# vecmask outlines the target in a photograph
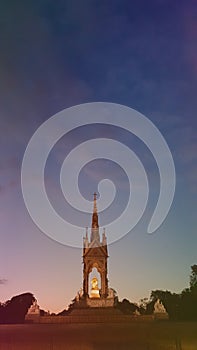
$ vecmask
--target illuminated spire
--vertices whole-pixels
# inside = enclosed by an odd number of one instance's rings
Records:
[[[95,191],[94,196],[94,208],[93,212],[96,213],[97,213],[97,205],[96,201],[97,197],[97,193]]]
[[[92,220],[91,237],[91,242],[94,241],[100,242],[99,227],[98,220],[97,205],[96,201],[97,197],[97,195],[98,194],[94,193],[94,204],[93,209]]]
[[[98,194],[94,193],[94,205],[93,209],[92,222],[92,228],[97,228],[99,227],[98,222],[98,218],[97,207],[96,198],[97,200],[97,195]]]

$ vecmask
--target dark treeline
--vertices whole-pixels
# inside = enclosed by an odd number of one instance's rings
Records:
[[[152,314],[154,310],[154,305],[157,299],[160,299],[169,315],[170,320],[183,321],[188,321],[197,320],[197,265],[191,266],[190,284],[189,288],[184,289],[180,294],[174,293],[169,291],[157,290],[152,291],[149,301],[147,298],[141,300],[141,305],[139,306],[134,303],[131,303],[129,300],[125,299],[117,304],[117,307],[125,314],[132,314],[137,311],[141,314]]]
[[[135,303],[130,302],[128,299],[124,299],[121,301],[117,301],[116,306],[123,314],[131,315],[136,313],[137,311],[140,315],[142,313],[139,306]]]
[[[116,307],[120,310],[125,314],[133,314],[135,313],[145,315],[152,314],[154,310],[154,305],[157,299],[160,299],[164,306],[169,316],[170,320],[181,321],[197,321],[197,265],[191,266],[190,283],[189,287],[184,289],[180,294],[174,293],[169,291],[157,290],[152,291],[149,300],[146,298],[141,300],[141,304],[139,305],[133,303],[126,299],[119,301],[116,297]],[[23,293],[23,294],[16,296],[2,304],[0,302],[0,324],[5,323],[24,323],[26,314],[29,308],[33,303],[35,299],[32,293]],[[74,298],[68,310],[64,310],[58,315],[68,315],[76,305],[76,301]],[[41,316],[46,313],[41,309]]]
[[[158,298],[161,300],[167,311],[171,320],[197,320],[197,265],[193,265],[191,268],[190,280],[190,284],[189,288],[185,288],[180,294],[172,293],[169,291],[164,291],[160,290],[152,291],[151,296],[151,300],[148,306],[151,312],[153,302]]]
[[[23,294],[16,296],[2,304],[1,302],[0,307],[0,324],[20,323],[24,323],[25,319],[25,316],[29,308],[33,303],[35,300],[33,294],[29,293],[23,293]]]

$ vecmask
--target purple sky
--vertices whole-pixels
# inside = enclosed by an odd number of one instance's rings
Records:
[[[125,297],[133,301],[149,296],[152,289],[167,289],[177,292],[188,286],[191,265],[196,263],[197,237],[196,233],[197,157],[196,119],[197,101],[196,95],[197,85],[197,7],[195,1],[129,1],[123,0],[79,1],[74,0],[64,1],[20,1],[8,1],[0,4],[0,126],[1,134],[0,145],[0,300],[4,301],[17,294],[28,291],[34,293],[41,307],[53,311],[61,311],[71,302],[82,282],[82,251],[62,245],[50,239],[38,229],[29,216],[23,200],[20,182],[21,163],[29,139],[40,125],[54,114],[65,108],[78,104],[97,101],[113,102],[129,106],[141,112],[155,124],[166,140],[174,158],[177,179],[175,197],[170,212],[161,227],[152,235],[146,235],[147,223],[152,213],[159,189],[158,170],[150,153],[135,137],[112,128],[101,127],[97,129],[83,127],[60,140],[50,157],[46,167],[47,189],[52,202],[64,217],[70,216],[71,222],[80,221],[82,226],[90,226],[91,215],[71,214],[61,195],[58,180],[61,163],[72,147],[92,137],[110,136],[126,144],[137,153],[147,170],[151,191],[148,206],[144,216],[135,228],[124,238],[109,246],[109,283],[117,291],[120,299]],[[117,186],[117,198],[110,210],[99,217],[102,225],[124,209],[127,198],[128,184],[124,172],[113,164],[97,161],[88,165],[80,175],[79,182],[81,192],[89,201],[103,176],[109,177]],[[80,233],[83,238],[85,229]]]

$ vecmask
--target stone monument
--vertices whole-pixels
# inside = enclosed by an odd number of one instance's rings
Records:
[[[94,309],[105,308],[111,309],[115,307],[116,294],[113,289],[108,287],[108,280],[107,275],[108,271],[107,266],[108,255],[107,240],[105,233],[105,230],[103,230],[102,239],[100,237],[96,197],[98,196],[94,192],[94,199],[92,219],[90,234],[90,238],[89,236],[88,229],[86,229],[86,233],[83,239],[83,286],[82,291],[78,292],[76,298],[75,297],[76,303],[75,308],[90,308]],[[97,271],[98,277],[95,276],[94,275],[90,282],[90,274],[92,273],[93,269]]]
[[[38,303],[37,305],[37,301],[35,298],[35,300],[28,310],[27,315],[26,313],[25,320],[28,322],[35,322],[39,320],[40,314],[40,309]]]
[[[153,312],[156,319],[168,319],[168,314],[163,304],[160,299],[157,299],[154,305],[154,310]]]
[[[84,238],[83,247],[83,296],[86,301],[87,305],[91,307],[114,307],[114,295],[111,293],[109,293],[107,273],[108,273],[107,267],[108,251],[107,244],[107,240],[104,229],[102,236],[102,241],[100,238],[98,218],[96,198],[96,193],[94,193],[94,204],[93,209],[91,230],[90,241],[88,237],[88,229],[86,229],[86,234]],[[95,267],[100,277],[101,286],[99,290],[98,285],[98,279],[94,276],[91,282],[92,287],[89,292],[89,278],[90,274]]]

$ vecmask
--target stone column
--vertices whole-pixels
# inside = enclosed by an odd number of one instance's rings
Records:
[[[106,284],[105,271],[102,271],[101,274],[101,297],[104,298],[106,293]]]
[[[107,272],[108,274],[107,267],[107,260],[105,260],[105,297],[109,296],[108,295],[108,283]]]
[[[87,269],[84,269],[83,284],[83,294],[84,296],[88,296],[88,274],[86,270]]]

